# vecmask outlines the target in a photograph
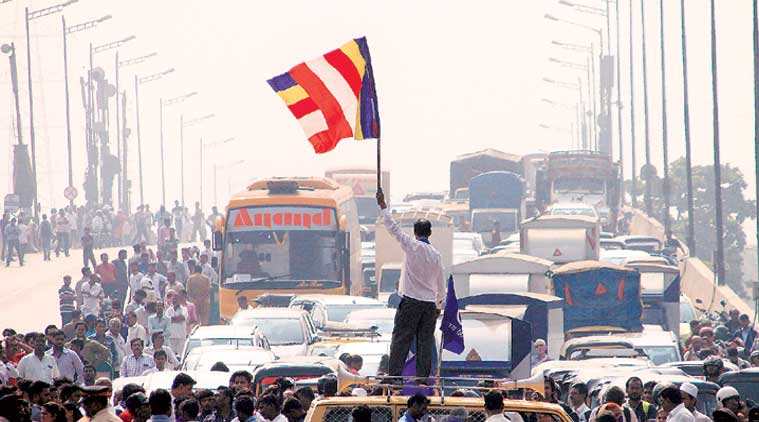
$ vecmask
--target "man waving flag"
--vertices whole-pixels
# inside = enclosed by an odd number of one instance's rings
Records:
[[[315,59],[296,65],[287,72],[269,79],[268,83],[282,99],[300,124],[316,153],[324,153],[333,150],[340,140],[347,138],[361,140],[371,138],[379,139],[380,127],[376,93],[368,45],[365,36],[353,40]]]

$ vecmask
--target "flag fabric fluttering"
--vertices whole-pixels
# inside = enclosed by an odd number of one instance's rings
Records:
[[[353,40],[315,59],[296,65],[287,72],[269,79],[268,83],[282,99],[300,124],[316,153],[324,153],[333,150],[340,140],[347,138],[359,140],[374,138],[378,139],[380,134],[380,124],[376,93],[368,45],[365,36]]]
[[[451,274],[448,279],[448,283],[445,307],[442,320],[440,327],[442,334],[442,348],[456,354],[461,354],[465,348],[463,330],[459,313],[458,302],[455,291],[453,278]]]

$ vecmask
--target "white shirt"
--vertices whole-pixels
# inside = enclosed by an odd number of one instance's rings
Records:
[[[45,354],[41,360],[37,357],[35,353],[29,353],[20,360],[17,369],[19,377],[29,379],[33,381],[43,381],[52,385],[54,378],[59,377],[59,371],[54,357],[49,355]]]
[[[22,223],[18,224],[19,234],[19,243],[22,245],[27,244],[29,241],[29,230],[27,225]]]
[[[136,291],[141,288],[141,282],[144,277],[142,273],[138,271],[137,273],[131,274],[130,273],[129,279],[129,283],[131,295],[133,296]],[[131,300],[129,301],[133,302],[133,297],[129,299]]]
[[[218,276],[217,272],[215,271],[209,263],[206,263],[202,265],[202,274],[209,278],[209,279],[212,284],[216,283]]]
[[[121,334],[114,335],[109,330],[106,334],[107,337],[112,337],[117,354],[117,362],[121,362],[130,351],[131,350],[127,350],[126,342]]]
[[[167,372],[170,370],[166,367],[165,366],[163,370],[159,370],[157,367],[153,367],[146,370],[142,373],[142,376],[145,376],[151,374],[155,372]]]
[[[187,327],[188,313],[186,307],[180,305],[178,309],[173,306],[169,307],[165,312],[165,317],[170,320],[174,317],[180,316],[184,316],[184,320],[180,322],[170,322],[168,338],[177,339],[182,339],[186,338],[187,334]]]
[[[384,219],[385,226],[389,233],[398,240],[404,255],[398,291],[398,295],[409,297],[420,301],[436,303],[437,307],[441,307],[446,293],[443,274],[442,258],[439,252],[431,245],[418,240],[402,231],[398,225],[393,219],[389,210],[385,209],[380,212]]]
[[[585,414],[591,409],[584,403],[582,403],[579,407],[575,408],[570,406],[570,407],[575,413],[578,417],[579,422],[586,422],[587,420],[585,416]]]
[[[90,314],[99,315],[101,300],[104,296],[104,292],[99,282],[92,284],[88,282],[82,284],[81,291],[83,299],[82,314],[86,315]]]
[[[696,409],[694,407],[694,409],[691,413],[693,414],[695,422],[712,422],[711,418],[703,414]]]
[[[145,291],[147,295],[145,300],[148,302],[157,301],[158,297],[157,291],[152,279],[146,275],[142,279],[140,282],[140,288]]]
[[[695,422],[695,419],[692,413],[685,408],[685,404],[681,403],[670,411],[667,417],[667,422]]]
[[[168,284],[167,278],[163,275],[157,272],[155,272],[152,276],[149,274],[144,275],[152,281],[152,286],[154,291],[158,294],[162,285],[165,286]],[[161,297],[165,300],[165,290],[164,293]]]
[[[125,344],[129,344],[133,338],[139,338],[143,340],[143,344],[147,344],[148,337],[146,329],[139,323],[134,323],[136,324],[128,328],[128,335]]]
[[[260,418],[261,421],[268,422],[288,422],[288,421],[287,417],[286,417],[280,413],[278,416],[277,416],[272,420],[271,421],[267,419],[262,416]]]
[[[178,360],[174,352],[171,348],[164,344],[159,350],[163,350],[167,355],[167,364],[166,366],[167,370],[174,369],[178,369],[180,365]],[[149,355],[154,358],[155,349],[152,345],[144,349],[143,353]]]
[[[13,364],[9,362],[6,363],[0,362],[0,384],[7,385],[10,378],[17,378],[18,374],[17,370]]]

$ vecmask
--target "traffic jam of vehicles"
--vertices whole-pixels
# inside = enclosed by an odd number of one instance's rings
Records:
[[[759,352],[752,352],[756,332],[727,303],[707,303],[710,297],[688,297],[681,292],[683,248],[671,239],[634,233],[633,212],[621,206],[618,166],[597,152],[573,151],[519,157],[490,149],[459,157],[451,163],[451,185],[448,193],[412,193],[387,205],[403,231],[409,232],[420,217],[432,222],[430,242],[440,253],[444,274],[452,276],[465,346],[461,353],[435,349],[433,380],[421,390],[398,387],[388,376],[388,365],[404,252],[382,223],[376,203],[376,176],[372,169],[334,169],[323,178],[270,178],[252,183],[246,191],[232,196],[226,216],[217,221],[213,247],[219,252],[220,290],[218,308],[223,325],[199,327],[188,338],[178,371],[188,371],[214,389],[212,366],[223,361],[230,371],[244,370],[251,374],[255,392],[274,385],[313,388],[318,396],[308,413],[308,420],[350,421],[358,405],[370,407],[373,420],[397,420],[421,391],[428,397],[426,415],[439,420],[467,415],[466,420],[485,420],[482,398],[495,389],[503,393],[506,414],[521,420],[587,421],[598,417],[589,411],[615,402],[647,419],[656,418],[656,407],[676,389],[691,411],[707,415],[726,407],[742,419],[759,396],[756,380]],[[159,374],[121,381],[156,388],[160,385]],[[389,173],[384,172],[383,191],[390,198]],[[440,331],[436,329],[436,345],[441,344]],[[243,310],[238,298],[247,297]]]

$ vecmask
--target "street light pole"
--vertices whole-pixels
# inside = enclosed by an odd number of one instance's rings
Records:
[[[68,178],[68,186],[73,187],[73,176],[72,153],[72,146],[70,120],[70,109],[68,75],[67,43],[67,28],[65,18],[65,16],[61,16],[62,24],[63,46],[64,70],[65,102],[66,126],[67,152]],[[69,201],[71,206],[73,204],[73,196]]]
[[[647,215],[652,216],[653,212],[651,184],[652,169],[650,157],[649,124],[648,101],[647,67],[645,17],[645,9],[644,4],[646,0],[640,0],[641,19],[642,57],[643,95],[644,117],[644,129],[646,170],[646,174],[642,175],[645,179],[645,188],[644,199]]]
[[[164,150],[163,127],[163,100],[161,97],[159,100],[159,112],[160,116],[159,120],[160,138],[159,136],[160,147],[161,173],[162,202],[161,205],[166,206],[165,183],[165,165]]]
[[[633,208],[637,208],[637,170],[636,147],[635,118],[635,97],[634,60],[634,45],[633,22],[633,0],[629,0],[629,68],[630,90],[630,122],[631,156],[631,204]]]
[[[660,31],[661,75],[661,86],[662,128],[663,167],[663,179],[662,192],[664,205],[663,222],[666,236],[670,236],[671,232],[670,217],[669,167],[668,148],[668,126],[667,119],[666,86],[665,48],[664,29],[664,1],[660,1]]]
[[[683,84],[683,107],[685,148],[686,170],[687,200],[688,219],[687,240],[690,256],[696,256],[696,247],[694,217],[693,182],[692,177],[692,163],[690,131],[689,97],[686,34],[685,7],[685,0],[680,0],[681,22],[681,38],[682,60]]]
[[[28,90],[29,104],[29,114],[30,136],[31,153],[33,184],[33,211],[35,220],[38,221],[38,198],[36,160],[36,147],[34,125],[33,87],[31,71],[30,44],[30,32],[29,25],[30,17],[29,8],[25,6],[25,25],[26,41],[27,63]]]
[[[620,57],[621,53],[620,42],[620,34],[621,30],[620,23],[620,0],[615,0],[615,7],[616,33],[616,68],[617,90],[617,126],[618,132],[619,154],[620,182],[620,204],[617,205],[621,207],[624,203],[624,196],[625,191],[624,180],[623,133],[622,122],[621,82]],[[612,42],[609,39],[609,44]]]
[[[184,127],[184,123],[183,114],[180,114],[180,177],[180,193],[181,203],[183,207],[185,206],[184,183],[184,179],[185,175],[184,170],[184,141],[183,137]]]
[[[139,78],[136,74],[134,77],[135,81],[135,100],[136,122],[137,141],[138,157],[138,168],[139,182],[140,204],[142,206],[144,206],[143,175],[142,157],[140,124],[139,109]]]
[[[719,284],[725,284],[724,245],[721,181],[720,141],[719,130],[719,116],[717,66],[716,19],[715,0],[710,0],[710,30],[711,64],[712,100],[713,112],[713,138],[714,160],[715,205],[716,241],[717,245],[716,258],[717,275]]]

